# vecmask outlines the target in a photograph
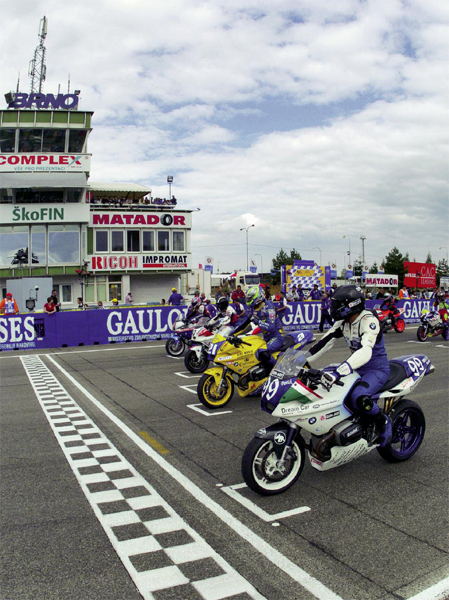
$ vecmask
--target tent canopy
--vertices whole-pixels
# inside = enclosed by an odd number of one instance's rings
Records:
[[[115,196],[127,198],[129,197],[134,198],[141,198],[148,194],[151,194],[151,188],[148,188],[139,184],[131,183],[109,182],[89,182],[87,189],[95,198],[101,198]]]

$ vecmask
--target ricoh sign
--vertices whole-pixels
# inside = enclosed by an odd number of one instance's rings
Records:
[[[150,269],[155,270],[178,269],[186,269],[190,268],[191,258],[190,254],[167,254],[163,255],[149,254],[126,255],[128,254],[116,255],[111,254],[109,255],[91,255],[86,258],[90,263],[89,270],[93,272],[106,271],[114,271],[118,270],[123,271],[143,270]]]
[[[0,154],[0,172],[71,172],[90,172],[90,155],[85,154],[81,155],[55,154],[45,153],[20,153],[16,154]]]

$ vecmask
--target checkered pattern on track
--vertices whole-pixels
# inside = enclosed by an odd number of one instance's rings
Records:
[[[174,598],[185,600],[266,600],[190,527],[183,520],[130,464],[72,398],[38,356],[27,356],[20,359],[57,440],[99,521],[142,596],[147,600],[163,600]]]

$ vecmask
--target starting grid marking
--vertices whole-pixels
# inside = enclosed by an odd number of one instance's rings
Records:
[[[256,600],[267,600],[263,596],[208,545],[206,541],[179,516],[132,466],[72,398],[38,356],[21,357],[21,361],[40,404],[58,442],[90,505],[114,548],[142,596],[146,600],[161,600],[166,597],[166,589],[175,589],[177,598],[188,598],[199,597],[205,600],[217,600],[247,597]]]

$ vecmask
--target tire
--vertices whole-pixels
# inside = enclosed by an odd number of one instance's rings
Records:
[[[180,338],[177,340],[170,338],[166,343],[165,347],[167,354],[175,357],[179,357],[183,354],[185,349],[185,345],[184,341]]]
[[[422,342],[426,341],[427,337],[427,329],[423,326],[419,326],[417,330],[417,339]]]
[[[209,363],[207,356],[204,352],[201,352],[199,360],[197,353],[189,348],[184,361],[186,369],[192,373],[202,373],[207,370]]]
[[[449,341],[449,328],[445,328],[447,329],[443,329],[442,336],[445,341]]]
[[[285,466],[283,474],[276,469],[275,465],[277,458],[273,448],[274,445],[272,440],[257,438],[253,438],[246,448],[242,458],[241,470],[245,482],[250,489],[259,494],[265,496],[269,496],[279,494],[290,488],[298,479],[302,471],[305,460],[305,453],[303,441],[293,441],[292,445],[293,453],[293,457],[288,460]]]
[[[209,409],[215,409],[224,407],[232,398],[234,390],[234,385],[233,381],[226,377],[225,383],[219,395],[217,395],[217,386],[214,377],[208,374],[202,376],[198,384],[197,391],[199,399],[204,406]]]
[[[377,450],[381,457],[391,463],[402,462],[412,457],[418,450],[423,440],[426,427],[425,416],[419,405],[412,401],[405,399],[397,402],[393,407],[388,414],[392,421],[393,434],[390,443],[383,448],[378,447]]]
[[[397,320],[394,325],[394,328],[397,333],[402,333],[405,329],[405,321],[402,319],[397,319]]]

